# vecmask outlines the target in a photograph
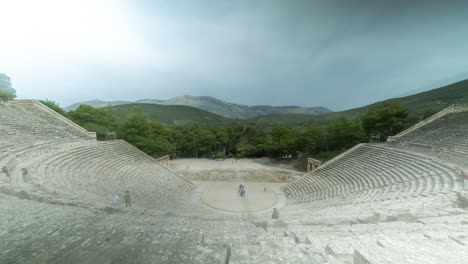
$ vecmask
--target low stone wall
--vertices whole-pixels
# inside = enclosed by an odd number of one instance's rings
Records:
[[[290,182],[295,180],[301,178],[303,174],[298,172],[279,170],[251,170],[248,169],[244,170],[239,170],[240,179],[247,181],[272,182]],[[216,170],[194,171],[178,171],[178,173],[183,175],[186,179],[190,180],[199,181],[238,181],[237,172],[233,170],[226,170]]]
[[[170,168],[170,155],[167,155],[157,158],[156,159],[159,163],[167,168]]]

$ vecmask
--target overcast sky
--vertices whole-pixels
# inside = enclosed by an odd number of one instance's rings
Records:
[[[468,78],[468,1],[392,0],[144,0],[40,0],[0,0],[0,71],[10,76],[19,98],[52,99],[64,106],[77,102],[98,98],[104,100],[134,100],[146,98],[165,99],[184,94],[212,96],[227,101],[251,105],[261,104],[278,105],[322,106],[335,110],[341,110],[446,84]]]

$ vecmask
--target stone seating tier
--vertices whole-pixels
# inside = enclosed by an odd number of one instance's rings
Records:
[[[194,187],[191,183],[160,165],[155,160],[131,150],[126,145],[119,141],[102,142],[72,149],[50,157],[40,162],[37,168],[37,177],[36,182],[64,196],[94,200],[111,199],[117,193],[121,194],[128,189],[138,204],[147,206],[151,208],[160,207],[176,202],[187,202]]]
[[[450,113],[443,116],[402,136],[396,138],[396,142],[407,142],[434,147],[443,150],[448,150],[464,154],[466,156],[468,156],[468,112],[462,112],[458,113]]]
[[[289,199],[295,202],[306,202],[348,196],[347,200],[352,198],[352,202],[369,202],[403,197],[435,195],[439,193],[449,193],[453,191],[458,191],[463,188],[457,169],[435,159],[409,152],[394,149],[383,146],[363,145],[337,160],[318,169],[299,180],[287,185],[283,188]]]
[[[87,135],[73,127],[53,117],[41,110],[33,106],[0,103],[0,130],[4,136],[0,137],[0,146],[2,146],[2,152],[7,152],[15,150],[16,148],[27,147],[40,144],[79,139],[90,139]]]

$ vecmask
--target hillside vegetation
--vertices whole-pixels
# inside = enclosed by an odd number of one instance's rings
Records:
[[[396,99],[408,108],[408,119],[405,126],[412,125],[436,113],[453,104],[468,104],[468,80],[464,80],[450,85],[424,92],[408,96],[397,98]],[[330,121],[342,117],[351,118],[365,113],[370,109],[385,102],[381,101],[367,106],[351,109],[344,111],[334,112],[318,115],[266,115],[250,119],[249,121],[259,126],[266,127],[281,125],[295,127],[299,128],[307,126],[310,122],[314,122],[319,125],[323,126]]]
[[[277,126],[286,126],[296,128],[305,128],[312,122],[320,126],[324,126],[330,121],[342,117],[351,118],[365,113],[373,107],[381,104],[386,101],[379,102],[365,106],[338,112],[331,112],[327,109],[319,107],[308,108],[294,107],[248,106],[225,102],[215,98],[204,96],[189,96],[185,95],[166,100],[157,100],[147,99],[134,102],[122,101],[107,102],[96,100],[83,103],[100,108],[112,104],[121,119],[125,117],[135,105],[140,106],[150,120],[170,125],[191,124],[199,123],[208,125],[227,124],[249,124],[264,128],[271,128]],[[468,79],[447,86],[412,95],[393,99],[397,99],[408,108],[409,116],[405,126],[410,126],[439,111],[453,104],[468,104]],[[78,103],[66,108],[66,110],[75,110],[81,104]],[[226,117],[238,117],[239,119]]]
[[[186,106],[147,104],[131,104],[100,108],[82,105],[75,110],[61,113],[88,130],[97,132],[98,139],[105,140],[108,129],[117,131],[117,137],[121,138],[153,156],[169,155],[189,157],[223,157],[229,155],[240,157],[262,157],[267,156],[277,158],[302,157],[306,156],[326,160],[359,143],[369,142],[370,136],[379,134],[381,142],[401,131],[408,126],[452,104],[467,103],[468,93],[468,80],[441,88],[418,94],[376,103],[368,106],[316,116],[308,115],[271,115],[248,120],[230,119],[195,108]],[[61,110],[52,100],[43,102],[56,110]]]
[[[251,106],[228,102],[209,96],[200,96],[182,95],[167,100],[147,99],[138,100],[134,102],[126,101],[102,101],[97,99],[85,102],[76,103],[65,108],[68,111],[76,110],[82,104],[91,106],[97,108],[105,107],[110,105],[113,106],[128,104],[153,104],[162,105],[185,106],[193,107],[202,110],[228,118],[241,119],[246,119],[269,114],[302,114],[313,115],[331,112],[330,110],[323,107],[311,107],[289,106],[277,106],[261,105]]]
[[[225,124],[221,124],[224,120],[215,115],[204,112],[198,112],[188,107],[158,106],[157,110],[154,105],[125,105],[113,107],[96,108],[86,105],[81,105],[75,110],[67,112],[60,111],[73,121],[90,131],[96,132],[98,140],[109,140],[111,132],[115,131],[118,138],[123,139],[150,155],[157,156],[166,155],[190,157],[216,157],[221,158],[226,156],[247,157],[262,157],[285,158],[310,156],[327,159],[358,143],[367,142],[371,133],[379,130],[382,140],[402,130],[407,117],[407,108],[396,101],[389,101],[372,109],[364,115],[354,118],[341,118],[328,122],[324,128],[311,124],[305,128],[299,129],[283,126],[276,126],[270,129],[258,127],[254,124],[234,124],[231,119]],[[60,110],[54,101],[43,101],[53,109]],[[177,122],[177,116],[185,118],[176,125],[168,125],[161,122]],[[204,124],[208,120],[212,125]],[[189,123],[187,116],[192,118]]]
[[[217,125],[234,124],[239,123],[239,120],[227,118],[202,110],[192,107],[181,105],[171,105],[145,104],[140,103],[136,104],[129,104],[114,106],[113,107],[116,111],[117,116],[122,120],[124,120],[134,107],[139,107],[148,119],[149,120],[159,122],[168,125],[187,125],[194,124]]]

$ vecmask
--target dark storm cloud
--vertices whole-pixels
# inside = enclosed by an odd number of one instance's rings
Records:
[[[200,95],[211,95],[232,101],[251,104],[279,104],[322,105],[337,109],[357,106],[404,93],[424,86],[429,87],[465,73],[468,78],[468,52],[465,46],[468,40],[468,25],[465,11],[468,7],[467,1],[407,1],[363,0],[341,1],[336,0],[310,1],[295,1],[266,0],[258,1],[149,1],[142,5],[148,14],[171,21],[176,35],[184,43],[178,43],[180,52],[189,54],[183,65],[174,69],[185,77],[185,81],[173,80],[176,87],[189,87],[184,90]]]
[[[251,105],[256,104],[323,106],[338,110],[362,105],[417,90],[433,88],[468,77],[468,15],[468,1],[394,0],[231,0],[141,0],[126,2],[126,6],[107,16],[109,20],[116,19],[119,27],[113,22],[98,27],[80,28],[81,23],[70,23],[81,36],[70,44],[89,36],[84,46],[78,45],[68,54],[57,53],[56,59],[42,60],[54,62],[55,71],[48,65],[40,65],[36,68],[46,68],[47,72],[32,69],[8,73],[13,79],[21,97],[34,97],[45,96],[58,101],[63,105],[96,98],[107,100],[135,100],[143,98],[165,99],[184,94],[213,96],[228,101]],[[20,70],[28,64],[27,58],[43,58],[23,42],[12,43],[11,47],[23,47],[27,55],[17,59]],[[93,39],[107,35],[116,36],[117,41],[113,38]],[[55,43],[49,54],[62,46]],[[104,31],[89,33],[94,28]],[[29,88],[29,94],[19,87]],[[88,50],[94,51],[87,53],[74,53]],[[118,38],[121,27],[122,39]],[[117,12],[120,17],[112,17]],[[129,14],[122,15],[125,9]],[[94,23],[102,23],[97,19]]]

